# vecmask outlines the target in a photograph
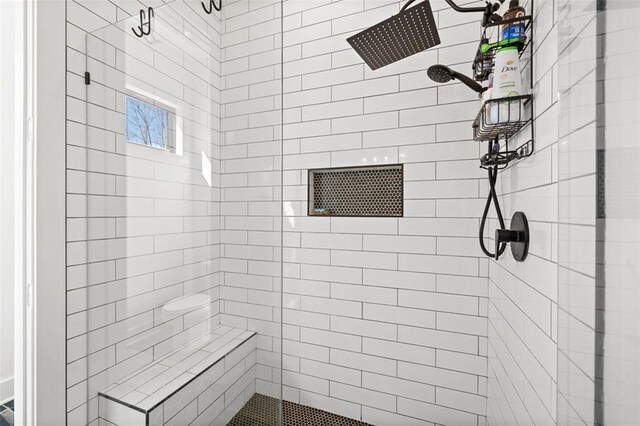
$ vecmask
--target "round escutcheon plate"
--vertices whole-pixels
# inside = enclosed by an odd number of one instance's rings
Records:
[[[515,260],[522,263],[526,258],[528,254],[530,233],[529,232],[528,221],[525,214],[522,212],[515,212],[512,218],[510,226],[511,231],[518,231],[520,236],[519,241],[513,241],[510,243],[512,254]]]

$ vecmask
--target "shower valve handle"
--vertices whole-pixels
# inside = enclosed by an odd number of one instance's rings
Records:
[[[495,232],[495,260],[499,259],[500,246],[504,243],[516,242],[520,242],[523,237],[522,232],[503,229],[497,229]]]
[[[528,254],[529,242],[530,237],[528,223],[526,216],[521,212],[516,212],[513,216],[511,222],[511,229],[497,229],[495,232],[495,260],[499,259],[501,244],[510,243],[512,254],[515,260],[520,262],[524,261]]]

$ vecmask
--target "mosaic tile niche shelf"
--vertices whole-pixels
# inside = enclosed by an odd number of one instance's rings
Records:
[[[347,167],[309,170],[308,181],[308,216],[374,217],[403,217],[403,164],[386,165]]]

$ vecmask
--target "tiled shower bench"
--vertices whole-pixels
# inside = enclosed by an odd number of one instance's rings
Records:
[[[256,362],[256,333],[219,325],[207,335],[164,357],[116,383],[99,393],[99,409],[100,425],[133,426],[186,425],[226,425],[255,392]]]

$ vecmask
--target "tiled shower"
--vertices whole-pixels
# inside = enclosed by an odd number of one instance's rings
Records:
[[[618,94],[618,77],[637,92],[636,68],[621,77],[603,66],[638,54],[637,46],[606,51],[603,24],[621,21],[622,38],[638,36],[638,8],[633,5],[605,10],[597,1],[531,0],[520,2],[532,17],[529,67],[535,152],[498,173],[497,190],[506,219],[518,210],[527,214],[531,238],[527,260],[518,263],[508,250],[498,261],[485,257],[478,244],[478,229],[489,190],[486,171],[478,166],[487,146],[473,140],[472,123],[480,108],[478,96],[458,81],[440,85],[427,77],[426,68],[439,62],[468,75],[479,43],[479,14],[455,12],[445,0],[430,0],[442,44],[372,72],[345,39],[399,12],[405,0],[234,0],[209,3],[196,0],[67,0],[67,383],[66,408],[68,425],[114,424],[103,411],[114,388],[125,386],[130,407],[166,391],[160,421],[149,409],[145,424],[263,424],[238,422],[236,413],[263,397],[272,424],[287,423],[287,414],[310,408],[374,425],[582,424],[629,421],[635,414],[633,404],[594,399],[602,385],[603,325],[596,312],[604,308],[597,278],[603,276],[606,242],[619,240],[626,233],[605,227],[604,189],[625,179],[602,171],[619,160],[614,151],[604,159],[604,144],[612,134],[637,130],[637,119],[608,117],[606,132],[603,105],[638,113],[638,105]],[[338,216],[310,207],[313,171],[402,164],[402,215]],[[235,340],[244,341],[219,357],[221,371],[210,383],[197,380],[209,367],[195,368]],[[137,112],[152,112],[167,132],[159,138],[132,125]],[[609,274],[623,279],[637,269],[637,240],[627,242],[627,262]],[[206,348],[186,373],[168,374],[192,356],[166,361],[200,343]],[[498,221],[492,207],[484,237],[491,244]],[[154,388],[150,376],[130,389],[131,379],[153,369],[160,379]],[[637,156],[637,144],[606,145],[624,150],[626,159]],[[628,217],[633,217],[636,198],[626,196]],[[639,395],[631,380],[628,395]],[[608,206],[621,202],[615,192]],[[620,335],[638,337],[632,328]],[[482,1],[459,3],[483,7]],[[182,404],[168,403],[177,394]]]

